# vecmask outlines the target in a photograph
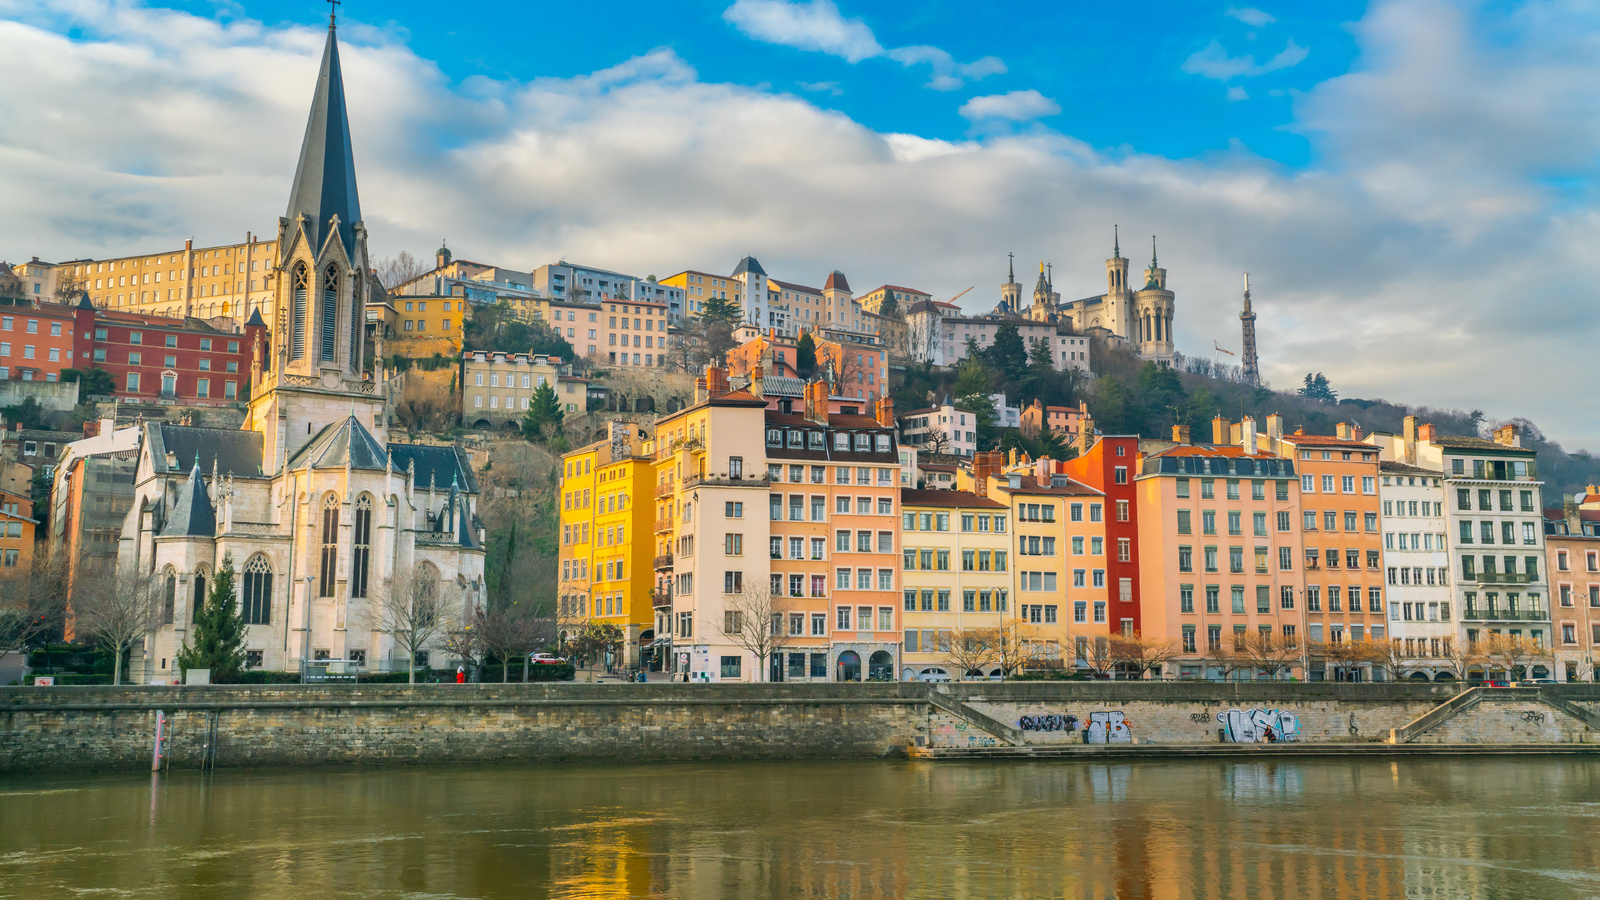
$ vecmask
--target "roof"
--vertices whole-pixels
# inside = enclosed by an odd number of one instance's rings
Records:
[[[1359,441],[1324,435],[1291,434],[1282,436],[1283,441],[1297,445],[1324,447],[1341,447],[1353,450],[1357,449],[1375,453],[1378,449],[1375,445]]]
[[[1013,494],[1079,496],[1104,496],[1103,492],[1076,481],[1067,476],[1055,474],[1051,478],[1064,478],[1068,484],[1063,486],[1041,485],[1035,475],[1020,474],[1020,487],[1013,489],[1008,486],[1008,480],[1012,473],[1002,473],[995,476],[998,481],[997,489]]]
[[[948,490],[924,490],[901,488],[901,506],[957,507],[961,508],[1006,509],[1007,505],[987,497],[980,497],[970,491]]]
[[[803,285],[785,282],[775,279],[771,279],[772,283],[780,288],[780,289],[815,294],[822,293],[818,289]]]
[[[924,297],[928,297],[932,296],[928,292],[912,288],[890,284],[884,284],[867,292],[868,295],[887,290],[913,294]]]
[[[764,276],[767,274],[762,268],[757,260],[753,257],[747,255],[740,260],[732,274],[734,276],[748,273],[752,273]]]
[[[829,274],[825,282],[824,290],[841,290],[847,292],[851,290],[846,276],[840,271],[836,269]]]
[[[474,494],[478,489],[468,464],[461,451],[453,445],[448,446],[390,443],[387,447],[388,454],[392,457],[397,471],[405,471],[415,465],[415,482],[418,486],[431,485],[440,489],[446,489],[453,483],[459,484],[462,489]]]
[[[1481,450],[1495,452],[1523,453],[1529,455],[1535,455],[1535,451],[1528,448],[1508,446],[1497,442],[1473,437],[1455,436],[1436,436],[1433,441],[1435,445],[1446,448],[1455,449]]]
[[[253,310],[251,315],[246,323],[246,327],[255,326],[260,326],[265,327],[266,324],[262,318],[259,304]]]
[[[1212,456],[1245,457],[1275,459],[1280,458],[1276,454],[1260,451],[1253,454],[1245,454],[1242,448],[1237,446],[1226,445],[1189,444],[1176,446],[1154,455],[1175,457],[1194,456]]]
[[[341,421],[325,425],[312,439],[289,459],[287,468],[294,469],[309,465],[318,468],[339,468],[384,469],[387,465],[386,450],[354,416],[348,416]]]
[[[349,259],[355,259],[354,223],[361,220],[354,163],[335,28],[331,23],[286,213],[292,223],[301,213],[307,217],[306,229],[315,254],[327,239],[331,217],[337,216],[339,233]]]
[[[1380,472],[1384,474],[1415,475],[1433,477],[1442,477],[1442,472],[1430,470],[1396,461],[1380,460],[1379,464]]]
[[[189,536],[212,537],[216,534],[215,513],[201,476],[200,464],[196,463],[191,470],[189,476],[180,489],[172,509],[161,532],[163,536]]]
[[[263,434],[255,431],[176,425],[164,423],[146,423],[146,443],[150,447],[153,470],[156,474],[181,472],[198,458],[198,464],[204,468],[238,476],[258,476],[263,474]],[[166,461],[170,454],[175,463],[169,467]]]

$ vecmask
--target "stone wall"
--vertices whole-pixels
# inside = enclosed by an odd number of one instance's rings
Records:
[[[510,685],[395,685],[0,688],[0,771],[141,768],[149,766],[156,709],[166,711],[170,730],[169,758],[174,769],[197,769],[213,734],[217,766],[416,763],[499,760],[660,760],[873,758],[905,754],[909,746],[982,747],[1006,743],[1003,737],[930,704],[928,684],[638,685],[514,684]],[[1190,744],[1262,739],[1267,727],[1294,741],[1372,742],[1454,695],[1452,685],[1121,683],[976,683],[939,686],[977,712],[1019,729],[1027,743],[1081,742]],[[1484,701],[1446,724],[1430,739],[1454,742],[1594,740],[1598,735],[1546,705],[1544,722],[1522,721],[1530,701],[1509,696]],[[1600,703],[1600,685],[1561,687],[1563,698],[1588,709]],[[1507,728],[1508,714],[1522,725]]]

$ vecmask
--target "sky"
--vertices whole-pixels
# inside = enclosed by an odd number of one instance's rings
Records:
[[[836,267],[862,292],[883,282],[914,286],[981,312],[996,303],[1009,251],[1025,273],[1048,260],[1064,299],[1103,293],[1113,225],[1136,266],[1146,265],[1153,234],[1177,300],[1176,343],[1189,356],[1238,349],[1242,274],[1249,271],[1264,377],[1280,389],[1322,371],[1342,396],[1481,410],[1492,420],[1526,416],[1568,447],[1600,450],[1600,410],[1586,376],[1600,330],[1595,179],[1600,173],[1600,8],[1585,0],[1312,2],[888,3],[822,0],[551,4],[347,0],[339,9],[339,30],[362,201],[374,255],[430,255],[443,238],[458,256],[523,270],[562,258],[642,275],[729,270],[748,252],[776,278],[816,286]],[[109,257],[272,232],[283,213],[326,29],[328,4],[297,0],[0,0],[0,224],[0,259]]]

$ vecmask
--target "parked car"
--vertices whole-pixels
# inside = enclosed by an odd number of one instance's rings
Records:
[[[1502,688],[1509,687],[1510,683],[1503,680],[1487,680],[1481,683],[1483,687]]]
[[[534,653],[529,656],[530,662],[534,664],[547,664],[552,665],[565,663],[566,659],[558,657],[548,653]]]
[[[1551,678],[1536,678],[1532,679],[1523,679],[1513,683],[1513,686],[1529,686],[1558,684],[1558,680]]]
[[[949,683],[952,679],[948,673],[941,671],[928,670],[921,673],[917,676],[917,680],[927,683]]]

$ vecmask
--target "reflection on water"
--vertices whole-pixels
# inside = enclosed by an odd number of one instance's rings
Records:
[[[284,771],[225,771],[208,780],[195,775],[29,778],[0,779],[0,896],[272,897],[396,897],[943,898],[1592,898],[1600,893],[1600,760],[1384,761],[1298,760],[1284,765],[1201,762],[884,762]]]

